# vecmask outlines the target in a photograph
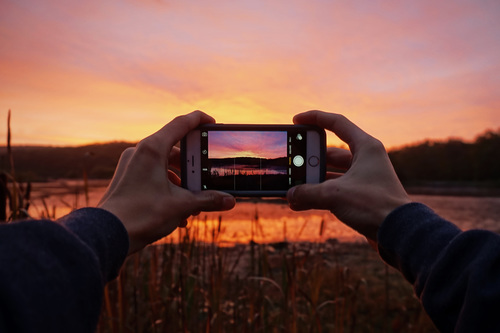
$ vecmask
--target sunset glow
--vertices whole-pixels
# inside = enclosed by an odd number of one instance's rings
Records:
[[[249,131],[243,132],[220,131],[209,132],[208,141],[208,158],[220,158],[251,157],[269,159],[279,158],[287,156],[287,132],[259,132]]]
[[[500,128],[500,3],[496,1],[465,1],[351,2],[294,0],[269,2],[216,0],[211,3],[153,0],[68,1],[2,0],[0,4],[0,145],[5,145],[7,110],[12,109],[12,144],[72,145],[115,140],[136,141],[150,134],[178,115],[200,108],[222,123],[291,123],[294,114],[311,109],[342,113],[390,147],[423,140],[456,137],[469,140],[486,130]],[[329,144],[339,143],[332,134],[328,136]]]

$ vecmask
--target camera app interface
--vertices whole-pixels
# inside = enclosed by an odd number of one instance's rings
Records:
[[[286,131],[201,131],[201,145],[202,189],[211,189],[229,191],[281,191],[305,182],[305,167],[304,163],[306,144],[306,133],[298,131],[294,132]]]

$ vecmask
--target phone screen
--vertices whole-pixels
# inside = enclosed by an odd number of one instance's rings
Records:
[[[307,131],[302,129],[283,131],[279,130],[273,131],[260,131],[204,130],[200,131],[201,139],[201,181],[202,189],[209,189],[225,191],[285,191],[291,187],[306,182],[306,166],[305,160],[307,145]]]

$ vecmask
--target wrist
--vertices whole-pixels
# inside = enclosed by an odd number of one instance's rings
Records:
[[[413,202],[406,194],[402,196],[396,196],[388,198],[384,203],[379,206],[378,210],[374,214],[373,223],[369,228],[368,226],[363,234],[370,240],[377,243],[378,234],[380,227],[391,213],[400,207]]]

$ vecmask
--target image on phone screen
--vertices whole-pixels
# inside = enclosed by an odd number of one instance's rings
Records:
[[[304,162],[299,160],[296,156],[304,156],[306,148],[306,137],[305,132],[295,131],[229,131],[201,131],[201,179],[202,189],[210,189],[226,191],[247,191],[286,190],[295,185],[303,183],[305,179],[305,169]]]

